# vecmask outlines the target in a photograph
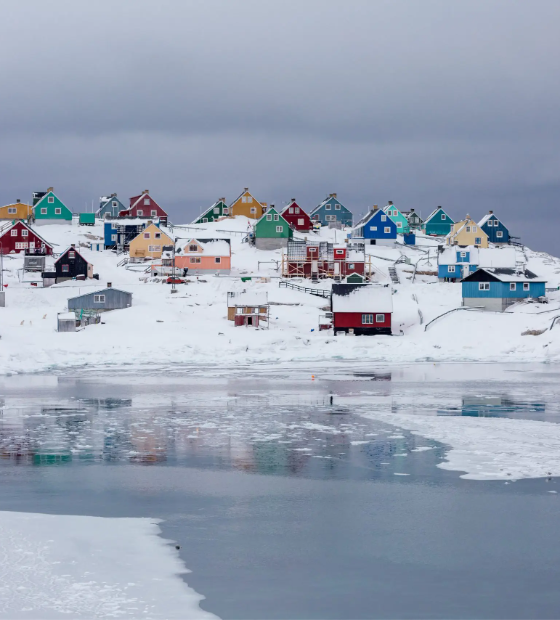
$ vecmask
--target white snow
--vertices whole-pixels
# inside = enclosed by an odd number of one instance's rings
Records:
[[[186,585],[180,576],[187,571],[180,560],[177,552],[169,543],[158,536],[159,527],[153,520],[133,518],[106,518],[9,512],[0,512],[0,619],[52,620],[63,618],[103,619],[107,618],[192,619],[217,618],[199,608],[199,602],[204,598]]]
[[[333,294],[332,304],[334,312],[374,312],[391,313],[393,310],[392,297],[392,291],[389,287],[370,285],[361,285],[346,295]]]

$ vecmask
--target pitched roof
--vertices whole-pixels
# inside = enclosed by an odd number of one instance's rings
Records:
[[[253,200],[259,204],[259,205],[264,206],[260,201],[258,201],[248,189],[244,189],[242,193],[229,205],[230,207],[242,198],[245,194],[249,194],[253,199]]]
[[[184,242],[178,245],[178,246],[184,254],[192,254],[188,250],[183,252],[184,248],[194,242],[202,248],[202,253],[206,256],[230,256],[231,252],[230,239],[210,239],[204,240],[192,238],[185,245]]]
[[[228,307],[243,306],[263,306],[268,304],[268,292],[250,291],[242,291],[232,295],[228,294]]]
[[[505,283],[516,282],[546,282],[546,280],[538,276],[528,269],[521,270],[517,270],[513,268],[479,268],[462,281],[468,280],[477,281],[475,276],[481,272],[485,272],[500,281]]]
[[[476,265],[482,268],[514,268],[516,264],[516,252],[514,248],[479,248],[472,246],[448,246],[438,253],[438,264],[443,265]],[[461,260],[457,262],[457,252],[469,252],[469,261]]]
[[[489,219],[494,218],[499,221],[501,222],[494,212],[485,215],[478,223],[479,226],[483,226]]]
[[[55,260],[55,264],[56,263],[63,258],[63,257],[67,252],[71,250],[76,252],[81,258],[89,264],[90,264],[76,247],[72,246],[70,246],[60,254],[60,256]]]
[[[42,237],[33,229],[24,222],[20,220],[14,222],[8,222],[0,226],[0,237],[4,236],[10,229],[19,224],[23,226],[30,231],[38,238],[47,246],[53,248],[53,246]]]
[[[195,219],[192,223],[196,223],[196,222],[204,217],[218,205],[220,204],[220,203],[225,205],[227,208],[227,204],[222,199],[218,200],[198,216]]]
[[[443,208],[438,206],[424,221],[424,223],[426,223],[434,216],[439,212],[443,212],[450,220],[450,221],[454,223],[454,222]]]
[[[333,312],[370,312],[391,313],[393,310],[392,297],[392,292],[390,288],[383,286],[367,284],[333,284],[331,303]]]
[[[128,291],[123,291],[123,290],[112,287],[105,287],[105,288],[93,291],[76,296],[68,299],[68,301],[72,301],[73,300],[82,298],[93,294],[96,295],[101,293],[105,293],[107,291],[116,291],[118,292],[127,294],[132,295],[132,293]]]
[[[310,213],[312,214],[323,206],[328,202],[331,200],[333,200],[339,204],[346,209],[343,204],[339,201],[337,197],[332,195],[330,195],[327,197],[313,209],[312,209]]]

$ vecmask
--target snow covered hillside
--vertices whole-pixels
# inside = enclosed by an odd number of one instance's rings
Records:
[[[401,283],[393,284],[394,294],[393,336],[345,337],[317,331],[319,316],[327,310],[328,300],[304,293],[279,287],[281,251],[261,251],[241,242],[250,222],[243,217],[195,226],[175,226],[171,234],[178,238],[231,238],[233,272],[228,276],[193,277],[173,295],[170,286],[144,273],[149,263],[117,266],[123,258],[110,251],[89,251],[89,242],[102,239],[102,224],[84,228],[74,224],[42,226],[38,232],[61,253],[73,242],[93,265],[101,279],[61,283],[48,288],[31,286],[32,274],[23,273],[23,257],[15,255],[4,256],[5,308],[0,308],[0,373],[34,372],[88,365],[102,366],[190,364],[236,365],[242,363],[337,362],[343,359],[384,363],[413,362],[492,361],[560,361],[560,326],[549,331],[552,318],[560,313],[560,292],[549,293],[550,304],[517,304],[504,313],[460,311],[441,318],[425,331],[426,324],[443,313],[461,306],[461,284],[439,283],[432,273],[437,271],[436,239],[417,236],[418,247],[368,246],[377,282],[390,283],[388,268],[395,265]],[[92,325],[75,333],[56,332],[57,313],[65,311],[70,297],[104,288],[107,283],[133,294],[132,308],[102,314],[102,324]],[[235,326],[227,318],[227,291],[267,291],[271,305],[269,330]],[[547,279],[548,289],[560,285],[560,259],[524,249],[528,269]],[[346,232],[323,229],[318,234],[324,240],[342,242]],[[329,289],[333,281],[326,280],[311,286]],[[422,274],[412,280],[415,263]],[[243,283],[241,276],[254,278]],[[402,256],[405,262],[394,263]]]

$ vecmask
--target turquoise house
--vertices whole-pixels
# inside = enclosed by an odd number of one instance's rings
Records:
[[[441,206],[438,206],[422,224],[422,228],[426,235],[447,236],[450,232],[455,222],[452,219],[443,209]]]
[[[35,192],[33,198],[33,216],[36,224],[63,224],[72,222],[72,213],[66,206],[55,194],[52,187],[45,192]]]
[[[393,203],[392,201],[388,201],[387,205],[383,210],[391,219],[396,225],[398,234],[406,234],[410,232],[410,225],[408,220],[401,212]]]

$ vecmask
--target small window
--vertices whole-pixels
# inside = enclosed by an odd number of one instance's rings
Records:
[[[460,257],[462,258],[466,258],[466,252],[460,252]]]
[[[283,226],[281,225],[277,226],[276,227],[276,232],[278,233],[282,233],[283,231]]]
[[[47,213],[47,208],[41,208],[41,213],[42,215],[46,215]]]
[[[373,231],[377,231],[377,226],[370,226],[370,230]]]
[[[11,232],[11,236],[14,237],[18,236],[18,230],[16,229],[12,229]]]
[[[303,226],[305,224],[304,219],[305,218],[299,218],[298,220],[298,224],[299,226]]]
[[[341,209],[341,205],[340,204],[336,204],[335,206],[335,210],[339,210]]]
[[[54,202],[54,198],[53,196],[49,196],[48,199],[48,203],[53,204]]]
[[[236,314],[243,314],[243,308],[241,307],[237,307],[236,310]]]
[[[71,259],[75,259],[75,253],[76,255],[75,251],[69,251],[68,254],[68,258]]]
[[[515,291],[516,289],[516,283],[510,283],[510,291]]]
[[[340,249],[338,249],[334,252],[338,255],[340,255],[344,254],[344,250]]]
[[[348,263],[348,269],[350,270],[354,270],[355,266],[356,265],[352,263]]]
[[[247,202],[250,203],[254,202],[253,201],[253,200],[252,196],[248,196],[247,198]]]
[[[257,210],[255,207],[251,207],[250,209],[250,213],[252,214],[256,214]]]
[[[391,232],[391,228],[389,227],[385,227],[384,229],[384,233],[387,234],[389,234]]]
[[[387,216],[385,214],[381,216],[381,221],[385,222],[387,220]]]
[[[268,221],[272,221],[272,214],[267,214],[266,219]]]
[[[446,215],[442,213],[441,216],[441,220],[443,220],[441,221],[446,220]]]
[[[55,213],[56,215],[60,215],[61,213],[61,208],[55,208]]]
[[[496,233],[496,237],[499,238],[503,238],[503,231],[497,231]]]
[[[331,206],[332,205],[328,204],[326,206],[325,204],[325,209],[327,210],[331,210]]]
[[[292,207],[290,207],[288,212],[291,214],[295,213],[294,212],[294,208]]]
[[[111,234],[111,240],[115,242],[117,241],[117,234],[113,234],[112,236]]]
[[[480,237],[476,237],[475,240],[475,245],[481,245],[481,239]]]
[[[15,247],[16,251],[18,249],[27,249],[28,245],[28,243],[26,242],[16,242]]]
[[[220,264],[221,262],[221,257],[215,257],[215,262],[216,264]]]
[[[300,211],[299,207],[295,207],[294,209],[294,213],[299,214],[300,212]]]
[[[157,216],[157,210],[151,210],[151,216],[153,217]]]
[[[529,291],[530,289],[530,284],[528,283],[523,283],[523,290],[525,291]]]
[[[63,273],[69,273],[69,265],[67,264],[63,264],[61,269]]]
[[[309,252],[311,253],[315,253],[317,252],[317,248],[313,247],[311,248],[309,248]]]
[[[279,221],[279,216],[278,214],[274,214],[274,221]]]
[[[148,232],[143,234],[144,239],[150,239],[151,234]]]
[[[397,228],[401,229],[402,228],[402,224],[401,222],[397,222]]]
[[[475,226],[472,227],[472,232],[475,233],[477,232],[477,227]]]
[[[8,214],[16,214],[17,212],[17,208],[8,208]]]
[[[362,314],[362,324],[364,324],[368,325],[373,324],[373,314]]]
[[[385,322],[385,314],[376,314],[376,321],[377,323],[381,323]]]
[[[142,217],[143,215],[143,210],[139,209],[137,211],[137,216]]]
[[[202,222],[205,223],[209,222],[208,221],[208,218],[203,218]]]
[[[112,202],[112,207],[117,207],[118,205],[119,204],[115,201]]]
[[[213,210],[214,215],[215,214],[219,214],[220,210],[219,207],[215,207]]]
[[[189,252],[197,252],[198,250],[198,245],[194,244],[190,244],[192,245],[189,245]]]
[[[224,215],[228,215],[229,213],[229,209],[228,207],[224,207],[223,209],[223,213]]]
[[[469,233],[471,232],[471,227],[469,226],[466,227],[466,232]]]
[[[161,233],[155,233],[154,236],[155,239],[161,239]]]
[[[242,203],[246,203],[247,202],[247,198],[246,196],[242,196]]]
[[[157,252],[161,251],[161,245],[150,245],[148,249],[149,252]]]
[[[480,282],[479,285],[479,290],[482,291],[489,290],[490,288],[490,283],[488,282]]]
[[[448,265],[448,272],[450,273],[454,273],[455,271],[455,267],[454,265],[450,265],[449,267]]]
[[[145,206],[149,206],[150,204],[150,198],[145,198],[143,202],[143,203]]]
[[[199,257],[191,257],[190,259],[190,263],[193,264],[197,264],[201,263],[201,258]]]
[[[94,303],[105,303],[105,295],[94,295]]]

